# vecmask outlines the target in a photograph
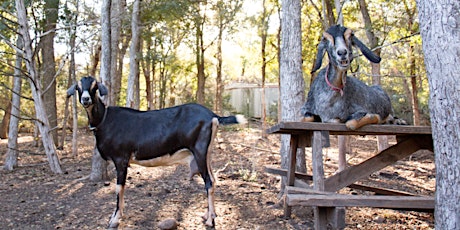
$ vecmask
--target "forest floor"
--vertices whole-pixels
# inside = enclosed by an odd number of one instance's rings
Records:
[[[71,137],[69,133],[64,150],[58,150],[64,175],[55,175],[51,173],[43,150],[32,145],[33,138],[28,134],[22,134],[19,139],[19,167],[10,172],[0,169],[0,229],[104,229],[115,206],[115,178],[105,183],[80,179],[89,176],[94,139],[91,133],[85,129],[80,131],[78,156],[71,156]],[[255,122],[244,128],[221,127],[219,132],[214,150],[212,164],[217,179],[216,204],[217,216],[215,229],[313,229],[312,209],[308,207],[294,207],[291,219],[284,219],[282,205],[279,198],[281,177],[264,172],[265,165],[280,165],[280,135],[269,135],[266,139],[262,139],[260,125]],[[207,207],[206,197],[202,180],[196,175],[193,180],[188,180],[188,166],[173,166],[154,168],[148,168],[132,165],[129,170],[125,196],[126,205],[120,229],[156,229],[159,222],[171,218],[176,219],[179,224],[178,229],[206,229],[201,218]],[[402,190],[412,193],[433,196],[435,188],[435,173],[433,152],[419,151],[411,157],[371,175],[368,179],[359,181],[363,184]],[[434,229],[433,213],[366,208],[346,208],[346,229]],[[351,139],[352,151],[347,157],[348,164],[355,164],[376,154],[376,136],[356,136]],[[330,138],[332,146],[323,152],[326,165],[325,172],[331,174],[336,168],[337,149],[335,136]],[[4,156],[6,152],[7,140],[0,140],[0,165],[3,165]],[[363,194],[360,190],[344,189],[340,193]],[[307,168],[310,168],[311,149],[307,148]],[[394,142],[394,138],[390,138],[390,142]]]

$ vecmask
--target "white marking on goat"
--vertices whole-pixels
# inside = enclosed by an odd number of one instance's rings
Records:
[[[207,165],[208,173],[210,177],[212,185],[208,190],[208,210],[206,214],[205,215],[206,223],[204,223],[208,226],[213,226],[213,221],[216,216],[215,209],[215,204],[214,206],[215,199],[214,195],[215,191],[216,181],[213,173],[211,161],[211,156],[212,150],[214,143],[215,137],[217,133],[217,130],[219,123],[217,118],[213,118],[212,121],[212,130],[210,143],[208,147],[207,154]],[[238,118],[237,116],[237,120],[238,122]]]
[[[345,41],[343,37],[341,35],[340,37],[336,37],[335,41],[336,45],[336,51],[338,56],[341,56],[338,53],[338,51],[344,50],[348,52],[347,46]]]
[[[124,186],[117,184],[116,187],[116,193],[118,200],[118,204],[111,217],[109,223],[109,228],[114,228],[118,227],[120,220],[123,214],[124,204]]]
[[[247,123],[247,119],[243,116],[245,115],[237,114],[239,115],[235,115],[236,119],[239,125],[240,124],[245,124]]]
[[[148,167],[166,166],[170,166],[176,164],[186,164],[190,165],[190,164],[194,157],[190,151],[186,149],[182,149],[184,150],[180,150],[173,154],[167,154],[163,156],[151,159],[145,160],[137,160],[134,155],[130,160],[130,163],[132,163],[143,166]]]
[[[83,91],[83,92],[81,96],[81,104],[86,105],[86,103],[90,102],[88,103],[92,104],[91,98],[89,93],[88,90],[87,90]],[[87,101],[82,100],[84,99],[86,98],[90,99]]]

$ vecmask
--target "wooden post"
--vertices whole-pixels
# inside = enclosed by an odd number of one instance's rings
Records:
[[[325,207],[314,207],[314,214],[315,230],[325,230],[329,228],[327,227],[332,225],[333,229],[339,229],[345,226],[345,208]],[[325,180],[323,163],[322,148],[323,145],[322,140],[322,135],[321,131],[313,131],[312,158],[313,182],[313,189],[320,191],[325,191]]]
[[[287,178],[287,185],[285,186],[293,186],[295,182],[296,161],[298,144],[299,144],[299,136],[294,134],[292,134],[290,140],[290,145],[289,160]],[[290,218],[291,214],[291,207],[289,207],[286,200],[284,202],[284,214],[285,218]],[[287,195],[285,191],[285,193],[285,199]]]

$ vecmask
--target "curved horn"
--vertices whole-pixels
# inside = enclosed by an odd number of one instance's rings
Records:
[[[373,53],[370,49],[363,44],[357,37],[353,36],[352,35],[352,40],[353,44],[357,46],[368,60],[374,63],[379,63],[381,60],[381,58]]]
[[[316,72],[321,66],[322,64],[322,60],[326,50],[327,45],[327,41],[324,37],[321,42],[320,42],[318,46],[318,50],[316,55],[316,59],[315,63],[311,72],[312,73]]]

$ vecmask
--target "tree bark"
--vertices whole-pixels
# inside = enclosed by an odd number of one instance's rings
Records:
[[[206,16],[197,15],[195,19],[195,33],[196,39],[195,43],[196,51],[196,55],[197,77],[197,86],[196,97],[197,103],[204,104],[205,102],[205,82],[206,78],[205,73],[205,62],[204,58],[205,50],[204,44],[203,37],[204,17]]]
[[[264,0],[262,2],[263,11],[262,12],[260,32],[261,40],[261,56],[262,60],[261,71],[261,78],[262,76],[261,83],[262,81],[261,88],[262,88],[261,95],[262,111],[261,109],[262,130],[266,130],[267,126],[266,117],[266,107],[265,92],[266,94],[265,88],[266,76],[267,58],[266,47],[268,34],[269,18],[269,13],[268,15],[267,10],[266,1]],[[262,132],[262,136],[264,139],[267,135],[266,132]]]
[[[111,4],[111,0],[103,0],[101,7],[101,27],[102,31],[101,38],[101,53],[100,76],[103,83],[107,88],[109,92],[107,96],[105,96],[104,100],[106,105],[113,105],[111,99],[109,95],[112,93],[111,88],[110,68],[111,62],[111,24],[110,20]],[[92,165],[90,177],[90,180],[95,181],[99,181],[108,179],[107,167],[108,163],[101,157],[95,145],[92,160]]]
[[[18,128],[20,112],[20,97],[22,85],[22,61],[23,57],[18,53],[16,53],[16,59],[15,64],[13,85],[12,102],[11,116],[9,124],[8,142],[8,146],[5,158],[4,165],[4,170],[12,171],[17,165],[17,160],[18,156],[17,145],[18,134],[19,132]],[[23,49],[23,45],[22,38],[18,36],[17,43],[17,48],[21,50]]]
[[[8,104],[6,109],[5,110],[4,116],[1,123],[0,132],[0,138],[5,139],[9,138],[8,137],[8,133],[11,115],[12,106],[12,102],[8,100]]]
[[[365,25],[366,35],[369,41],[370,48],[372,49],[378,46],[378,39],[375,35],[373,31],[372,22],[369,13],[367,5],[365,0],[358,0],[360,7],[361,12]],[[381,85],[381,81],[380,64],[378,63],[371,63],[372,81],[373,85]],[[388,136],[377,135],[378,143],[378,150],[379,152],[389,147],[388,140]],[[374,53],[380,57],[381,50],[380,48],[374,50]]]
[[[120,50],[119,46],[120,42],[121,26],[122,22],[122,16],[124,12],[124,6],[121,0],[112,0],[111,5],[110,18],[111,34],[111,66],[110,64],[111,88],[112,92],[109,96],[111,101],[113,105],[117,105],[119,97],[121,85],[121,73],[118,72],[119,66],[118,68],[119,60]]]
[[[460,229],[460,224],[460,148],[460,125],[460,88],[458,81],[460,70],[460,46],[456,45],[460,36],[460,2],[456,0],[416,0],[419,13],[420,30],[430,91],[430,114],[433,133],[436,173],[435,216],[435,229]]]
[[[24,44],[24,57],[26,61],[26,65],[29,75],[29,81],[31,88],[33,98],[38,122],[36,122],[41,135],[43,144],[50,166],[51,171],[58,174],[62,173],[59,160],[55,148],[55,144],[52,137],[47,115],[45,109],[45,105],[42,98],[41,83],[38,79],[34,58],[34,53],[32,47],[32,41],[30,37],[28,24],[25,6],[23,0],[15,0],[19,27],[19,32],[22,37]]]
[[[305,87],[302,71],[302,61],[301,22],[301,7],[300,0],[287,0],[282,2],[282,6],[283,17],[281,21],[281,44],[280,67],[280,83],[281,113],[281,121],[299,121],[301,118],[301,114],[299,110],[304,102],[305,97],[304,93]],[[281,135],[281,149],[282,167],[287,169],[289,146],[290,146],[289,135]],[[297,155],[297,171],[306,173],[305,151],[300,149],[299,148]],[[285,178],[283,178],[282,186],[285,186]]]
[[[43,89],[42,89],[45,108],[48,118],[54,143],[58,144],[58,140],[57,127],[58,123],[57,118],[56,93],[56,67],[54,52],[54,41],[56,26],[58,19],[58,14],[59,0],[45,0],[44,11],[45,19],[42,31],[44,35],[41,37],[39,46],[40,46],[43,64],[39,75],[41,76]]]
[[[140,18],[140,0],[135,0],[133,4],[132,23],[132,36],[130,49],[129,54],[130,52],[130,71],[128,79],[126,106],[132,108],[139,109],[139,101],[138,92],[136,95],[136,91],[139,92],[139,73],[140,71],[139,66],[139,62],[140,40],[140,30],[139,25],[140,21],[139,16]]]
[[[414,46],[410,44],[409,49],[409,71],[411,86],[411,100],[413,116],[413,124],[416,126],[420,125],[420,114],[418,98],[417,78],[416,75],[416,62],[415,57]],[[411,34],[418,32],[418,27],[414,26],[415,14],[416,13],[415,9],[411,9],[407,1],[404,0],[405,9],[408,19],[408,23],[407,27]]]

